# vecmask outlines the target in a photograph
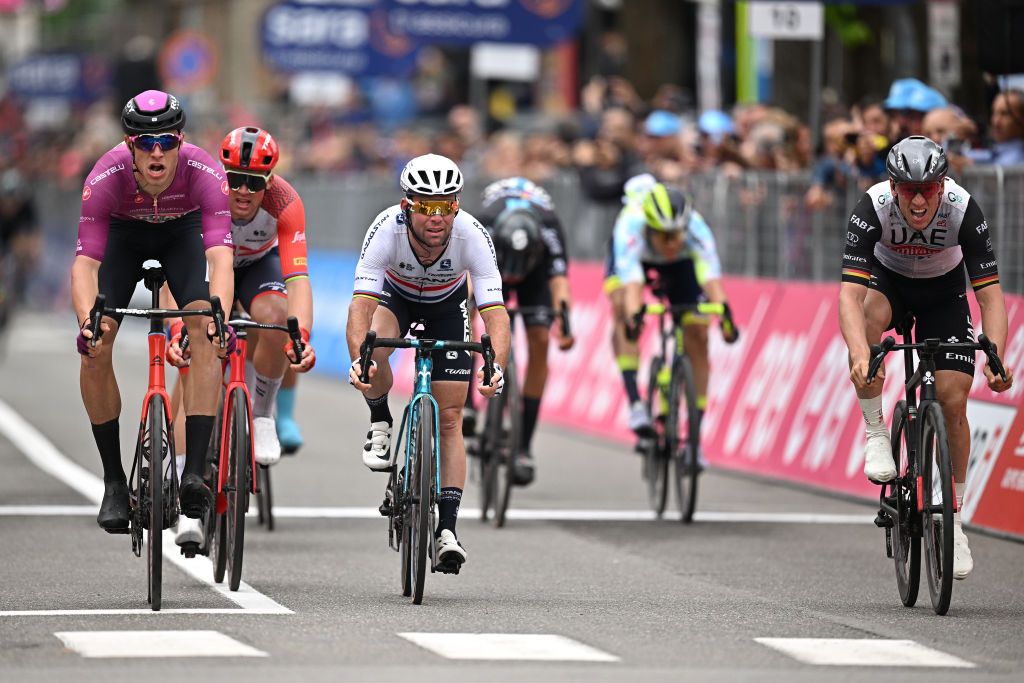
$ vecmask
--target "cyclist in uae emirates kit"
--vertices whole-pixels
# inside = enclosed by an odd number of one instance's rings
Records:
[[[80,329],[77,342],[81,363],[81,391],[103,465],[105,490],[97,520],[100,526],[112,534],[128,529],[128,489],[122,461],[119,434],[120,394],[112,366],[112,349],[121,320],[116,316],[105,316],[100,323],[103,335],[92,348],[89,314],[98,293],[104,294],[110,307],[126,307],[141,275],[142,262],[152,258],[160,261],[173,296],[185,309],[208,308],[211,294],[228,303],[233,300],[232,242],[226,178],[218,163],[203,150],[184,141],[185,113],[175,96],[151,89],[129,100],[120,115],[125,140],[102,156],[89,174],[83,189],[76,258],[71,269],[71,294]],[[203,456],[212,432],[220,379],[220,363],[214,326],[210,317],[189,317],[186,325],[194,334],[192,381],[185,394],[187,459],[180,487],[180,500],[183,516],[178,530],[199,529],[199,520],[212,497],[203,480]]]
[[[353,361],[349,381],[363,393],[370,410],[371,424],[363,450],[363,461],[371,470],[385,471],[392,465],[389,450],[393,419],[386,400],[393,381],[388,358],[393,349],[375,349],[369,370],[370,384],[360,382],[359,348],[370,328],[383,338],[403,337],[413,322],[424,321],[426,338],[468,341],[471,337],[467,306],[467,276],[472,276],[475,301],[496,353],[495,374],[489,386],[482,383],[482,370],[477,374],[480,394],[489,399],[504,385],[500,369],[507,361],[510,337],[509,320],[502,298],[502,285],[491,240],[485,228],[472,216],[459,210],[459,194],[463,186],[463,176],[454,161],[434,153],[411,159],[400,174],[403,200],[379,214],[367,231],[356,268],[353,300],[349,309],[346,337]],[[432,389],[439,408],[441,462],[437,536],[438,570],[455,573],[467,557],[454,531],[467,470],[461,418],[472,366],[471,353],[442,354],[434,358]]]
[[[994,252],[991,231],[976,200],[947,174],[948,162],[942,147],[924,136],[911,136],[894,145],[887,158],[888,179],[869,188],[856,206],[848,222],[840,292],[840,326],[849,351],[851,374],[866,425],[865,475],[877,484],[891,481],[897,474],[882,408],[883,367],[878,371],[877,381],[867,382],[871,345],[879,343],[883,333],[899,324],[909,312],[915,314],[916,339],[935,338],[951,341],[974,341],[975,334],[965,290],[968,277],[980,308],[984,332],[1002,352],[1007,338],[1007,315]],[[967,400],[975,372],[975,356],[950,352],[936,358],[936,389],[947,427],[957,504],[954,519],[954,578],[965,579],[974,566],[960,517],[970,449],[970,432],[966,414]],[[984,370],[990,389],[999,393],[1008,389],[1013,379],[1008,366],[1006,383],[986,366]]]

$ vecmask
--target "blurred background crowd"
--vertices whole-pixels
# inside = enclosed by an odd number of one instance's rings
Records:
[[[1024,15],[993,13],[1010,0],[860,0],[818,4],[818,38],[767,37],[755,31],[754,6],[780,3],[658,0],[448,0],[167,0],[0,0],[0,220],[5,225],[49,220],[52,233],[73,237],[77,192],[95,161],[122,138],[116,115],[129,96],[155,86],[178,94],[188,111],[187,139],[212,151],[227,131],[239,125],[265,126],[279,142],[283,155],[277,171],[295,184],[306,201],[315,245],[351,249],[352,241],[329,239],[331,222],[358,236],[375,209],[356,204],[372,185],[392,199],[397,171],[413,156],[433,151],[457,159],[473,188],[499,176],[522,175],[555,190],[576,254],[599,258],[626,178],[643,170],[691,189],[726,248],[744,249],[726,267],[752,274],[831,278],[830,266],[801,271],[780,264],[809,255],[829,263],[815,232],[839,220],[854,195],[885,176],[884,158],[892,143],[910,134],[926,134],[947,148],[956,177],[975,169],[1024,165],[1024,78],[1024,51],[1012,49],[1015,30],[1024,38]],[[414,47],[380,27],[381,12],[448,11],[447,21],[501,5],[513,32],[524,14],[530,41],[549,23],[563,33],[487,60],[462,35],[423,39]],[[339,48],[330,42],[362,10],[369,57],[359,74],[343,68],[309,71],[282,67],[289,50]],[[771,239],[752,234],[782,225],[786,232]],[[1000,184],[997,197],[1021,194]],[[342,22],[321,31],[319,23]],[[362,190],[344,193],[355,181]],[[759,209],[753,218],[738,210]]]

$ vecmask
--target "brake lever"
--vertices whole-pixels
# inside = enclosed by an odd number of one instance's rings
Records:
[[[288,334],[291,340],[297,363],[301,362],[304,349],[304,345],[301,338],[301,334],[297,318],[293,316],[288,316],[287,321]]]
[[[993,373],[999,375],[1003,382],[1007,382],[1007,377],[1005,373],[1005,369],[997,353],[997,345],[994,343],[983,334],[978,336],[978,343],[987,356],[988,364]]]
[[[360,346],[360,359],[361,369],[359,381],[364,384],[370,383],[369,372],[371,358],[376,338],[376,332],[369,329],[363,342]]]
[[[880,345],[872,345],[871,348],[872,357],[869,363],[868,373],[866,379],[869,384],[876,375],[878,370],[884,362],[885,357],[895,344],[896,340],[890,336],[884,339]]]
[[[483,370],[483,385],[490,386],[494,373],[494,362],[495,354],[490,336],[486,334],[481,336],[481,343],[483,350],[482,354],[484,359]]]
[[[90,312],[90,324],[92,335],[89,341],[90,348],[95,348],[96,343],[102,335],[101,323],[106,297],[102,294],[97,294],[92,310]]]

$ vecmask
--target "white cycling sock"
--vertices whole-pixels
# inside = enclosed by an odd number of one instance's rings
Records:
[[[272,417],[278,391],[282,383],[283,377],[275,378],[269,378],[255,371],[254,376],[254,383],[250,385],[253,415],[255,417]]]
[[[183,475],[185,465],[186,457],[184,453],[180,454],[176,454],[175,458],[176,460],[176,466],[178,481],[180,482]]]
[[[886,433],[886,428],[883,416],[882,398],[880,394],[879,396],[865,399],[861,398],[858,399],[868,434],[881,432]]]
[[[958,528],[962,528],[962,523],[961,510],[966,486],[965,482],[954,482],[956,506],[956,510],[954,514],[954,526]]]

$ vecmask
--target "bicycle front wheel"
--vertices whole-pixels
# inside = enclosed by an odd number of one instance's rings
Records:
[[[522,401],[514,359],[510,353],[505,371],[505,385],[497,408],[499,417],[498,422],[498,433],[491,455],[497,458],[498,466],[495,507],[495,528],[502,528],[505,524],[515,477],[515,462],[522,445]]]
[[[658,376],[664,371],[664,360],[660,357],[656,357],[651,360],[646,400],[647,412],[653,422],[655,436],[647,439],[646,447],[644,451],[644,474],[647,484],[649,504],[657,517],[661,518],[667,504],[668,488],[668,475],[670,452],[666,450],[666,420],[668,415],[665,411],[668,398]]]
[[[410,580],[414,604],[421,604],[427,568],[428,550],[431,544],[430,530],[430,521],[434,495],[434,451],[436,447],[434,428],[435,417],[433,402],[426,396],[420,398],[416,408],[417,416],[413,426],[417,432],[417,441],[413,466],[413,485],[409,525],[411,533],[410,554]]]
[[[228,452],[228,465],[227,506],[226,517],[228,548],[227,559],[230,591],[238,591],[241,582],[244,548],[245,520],[251,486],[251,467],[252,461],[249,410],[245,395],[241,388],[236,388],[229,397]]]
[[[692,523],[697,498],[699,470],[700,416],[697,406],[696,391],[692,367],[689,358],[685,355],[677,359],[670,397],[670,414],[672,421],[665,426],[669,434],[669,443],[673,445],[670,453],[675,463],[675,481],[676,495],[682,523]],[[687,418],[687,434],[685,442],[678,446],[679,416],[685,411]]]
[[[893,457],[897,467],[897,478],[890,484],[891,490],[890,497],[896,512],[891,532],[898,591],[904,605],[911,608],[916,602],[919,588],[921,556],[920,531],[915,519],[916,499],[917,464],[913,459],[913,453],[910,443],[909,417],[906,402],[900,400],[894,411],[891,434]]]
[[[922,521],[929,589],[933,608],[936,614],[943,615],[948,611],[951,598],[953,575],[953,522],[955,498],[946,427],[940,406],[932,402],[923,413],[922,433],[923,447],[921,455],[921,484],[924,490],[919,498],[923,500]]]
[[[163,503],[163,467],[166,442],[164,403],[162,396],[154,394],[149,400],[145,423],[148,430],[148,448],[146,462],[147,471],[145,488],[148,499],[147,573],[148,585],[148,600],[153,611],[160,611],[162,599],[162,536],[164,516]]]
[[[273,514],[273,502],[270,469],[267,465],[257,465],[257,498],[258,520],[259,524],[266,525],[267,531],[273,531],[275,527],[275,522]]]

